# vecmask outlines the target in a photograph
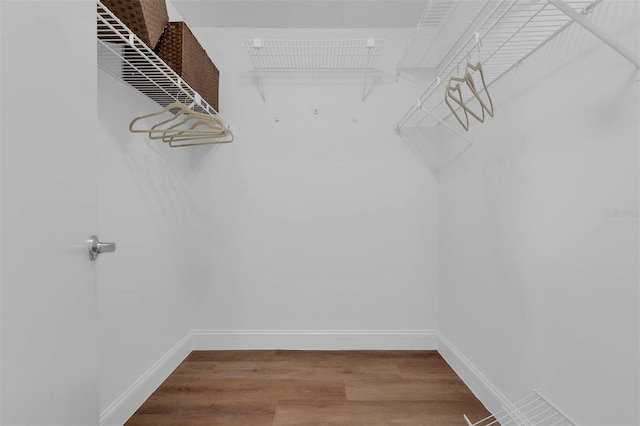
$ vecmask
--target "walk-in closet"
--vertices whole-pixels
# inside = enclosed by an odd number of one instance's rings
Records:
[[[237,425],[640,426],[640,2],[633,0],[1,0],[0,13],[0,426]]]

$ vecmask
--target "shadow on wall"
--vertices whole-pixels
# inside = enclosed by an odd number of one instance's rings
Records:
[[[437,68],[405,68],[398,71],[398,78],[404,79],[416,84],[420,85],[422,89],[428,86],[438,75]]]
[[[189,151],[191,168],[194,173],[198,174],[202,169],[205,165],[209,164],[210,161],[216,154],[221,145],[222,144],[213,144],[211,145],[207,145],[188,147],[181,148]]]
[[[171,148],[159,141],[149,140],[146,134],[130,133],[128,129],[129,124],[135,116],[147,114],[162,108],[125,85],[111,79],[107,74],[100,72],[98,78],[101,99],[98,103],[99,135],[102,140],[99,149],[100,170],[105,174],[106,181],[99,182],[99,187],[104,188],[103,199],[112,201],[116,196],[124,201],[117,207],[100,206],[107,210],[101,216],[105,219],[102,224],[108,231],[109,225],[120,226],[119,219],[132,226],[140,220],[155,223],[154,229],[162,230],[163,234],[160,239],[170,239],[167,243],[179,248],[176,252],[187,259],[189,248],[184,236],[188,234],[191,213],[194,209],[194,197],[190,183],[193,179],[190,148]],[[207,157],[215,153],[216,147],[207,148]],[[144,125],[153,125],[152,118],[140,124]]]
[[[427,127],[406,127],[401,129],[397,134],[430,171],[436,176],[460,159],[472,146],[472,145],[440,125]]]

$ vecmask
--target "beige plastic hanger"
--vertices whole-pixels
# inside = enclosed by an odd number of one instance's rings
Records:
[[[447,105],[455,117],[465,130],[468,131],[469,127],[469,120],[468,115],[467,108],[464,104],[462,97],[462,94],[459,83],[453,86],[450,85],[451,79],[445,88],[445,101]],[[451,99],[460,107],[464,113],[465,120],[464,123],[456,110],[448,100]],[[455,98],[451,93],[458,92],[458,98]]]
[[[193,119],[204,121],[208,121],[220,123],[224,126],[224,122],[218,117],[207,114],[203,114],[192,110],[187,106],[179,102],[175,102],[168,105],[160,111],[134,118],[129,127],[130,131],[134,133],[153,133],[166,131],[160,126],[173,122],[182,116],[182,121],[170,127],[174,128]],[[166,120],[157,123],[149,129],[135,129],[133,128],[135,124],[139,120],[161,115],[176,109],[178,110],[175,115]],[[157,137],[152,137],[153,139],[157,139]]]
[[[232,132],[225,125],[221,126],[218,124],[213,128],[206,130],[194,130],[196,127],[203,126],[207,127],[211,126],[211,123],[205,122],[197,122],[192,126],[194,129],[190,129],[165,133],[162,138],[163,142],[168,143],[172,147],[180,147],[227,143],[233,142],[234,136]]]
[[[137,117],[132,120],[129,126],[130,132],[135,133],[148,133],[151,129],[134,129],[134,124],[141,120],[164,114],[171,111],[171,110],[178,109],[181,114],[185,114],[191,111],[187,106],[179,102],[175,102],[168,105],[161,110],[153,113]],[[171,121],[176,117],[175,116],[164,122],[158,124],[162,124]]]
[[[182,127],[182,122],[163,131],[159,136],[153,136],[153,138],[159,139],[173,147],[178,146],[190,146],[198,144],[228,143],[233,141],[233,135],[226,125],[226,123],[218,117],[205,115],[196,119],[189,128]],[[188,144],[182,143],[178,145],[173,142],[183,142],[193,140],[201,141],[193,144]],[[204,140],[208,140],[208,142],[201,142]],[[223,139],[228,137],[232,139]]]
[[[470,63],[467,63],[465,75],[468,76],[468,83],[471,90],[474,95],[479,101],[485,111],[492,117],[494,117],[494,106],[485,81],[484,73],[481,62],[477,62],[475,66]],[[469,72],[469,69],[475,72],[477,71],[480,75],[483,88],[489,102],[490,108],[488,108],[486,104],[482,98],[479,94],[476,88],[474,79]]]
[[[225,128],[223,132],[216,131],[214,132],[201,132],[197,134],[193,134],[189,132],[181,132],[169,135],[165,135],[162,139],[163,142],[168,143],[172,147],[180,147],[202,145],[229,143],[234,141],[234,136],[232,132]]]
[[[485,115],[485,110],[492,118],[494,115],[494,107],[492,99],[487,88],[481,63],[479,62],[474,65],[470,63],[467,64],[463,78],[451,76],[445,90],[445,102],[455,117],[465,130],[468,131],[469,125],[469,121],[468,116],[471,115],[479,121],[484,123]],[[479,103],[482,109],[482,115],[481,117],[465,104],[460,85],[460,83],[465,83]],[[488,105],[478,92],[475,82],[469,70],[480,73],[483,89],[488,100]],[[455,108],[450,102],[450,100],[456,103],[463,111],[465,115],[465,121],[463,122],[461,117],[458,113]],[[457,92],[457,97],[453,95]],[[457,82],[454,84],[451,82]]]
[[[234,140],[234,136],[220,117],[196,112],[192,110],[186,105],[179,102],[174,102],[161,110],[150,114],[134,118],[130,124],[129,130],[134,133],[148,133],[150,139],[160,139],[172,147],[176,147],[224,143],[229,143]],[[137,121],[164,114],[177,109],[174,116],[155,125],[148,129],[135,129],[134,127]],[[199,142],[189,143],[174,143],[177,142],[185,142],[194,140]],[[171,124],[167,127],[161,127],[169,124]]]
[[[160,138],[164,143],[175,141],[197,140],[201,139],[220,138],[224,138],[231,133],[226,129],[217,129],[210,131],[199,131],[196,133],[189,131],[177,132],[169,134],[165,134]]]
[[[451,84],[452,81],[458,82],[455,86],[456,88],[460,88],[459,93],[461,97],[459,98],[462,100],[462,104],[458,104],[462,107],[472,116],[482,123],[484,122],[485,116],[484,112],[486,108],[483,104],[481,99],[478,97],[473,80],[469,73],[465,73],[465,74],[462,78],[451,76],[449,82],[449,86],[452,87]],[[459,83],[464,83],[468,87],[472,94],[478,101],[480,104],[480,108],[482,116],[475,113],[464,101]],[[456,99],[453,100],[458,103]]]
[[[155,125],[149,132],[149,139],[162,139],[169,135],[190,135],[211,134],[215,133],[223,135],[226,133],[227,129],[224,121],[217,117],[213,116],[209,116],[202,114],[202,116],[189,117],[178,123],[167,128],[162,128],[158,129]],[[203,129],[197,129],[201,126],[207,126]],[[184,126],[192,122],[188,128]]]
[[[169,127],[174,127],[178,126],[183,122],[187,122],[193,118],[192,111],[178,111],[175,115],[166,120],[157,123],[150,128],[148,132],[150,135],[155,132],[161,132],[163,128],[162,126],[176,122],[178,124],[174,124]],[[182,119],[182,121],[177,120]]]
[[[199,113],[189,109],[182,110],[174,116],[151,127],[149,131],[150,134],[176,128],[193,120],[205,122],[219,123],[224,127],[224,121],[217,116],[207,114]],[[172,123],[175,122],[172,126],[162,128],[163,125]],[[176,121],[181,117],[183,121]]]
[[[181,138],[179,136],[175,137],[167,137],[165,140],[163,137],[163,142],[168,143],[172,147],[182,147],[204,145],[230,143],[234,141],[234,136],[232,132],[228,131],[225,136],[229,139],[222,139],[218,136],[208,136]],[[181,143],[184,142],[189,142],[191,141],[198,141],[191,143]]]
[[[197,120],[188,128],[174,128],[163,131],[161,136],[153,137],[157,139],[173,139],[191,137],[222,137],[231,132],[223,121],[213,122],[206,120]]]

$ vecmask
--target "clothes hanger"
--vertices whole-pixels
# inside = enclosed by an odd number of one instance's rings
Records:
[[[467,73],[461,78],[454,76],[450,77],[449,84],[450,86],[452,81],[463,83],[469,88],[473,96],[477,99],[480,104],[482,116],[477,115],[467,104],[464,100],[461,89],[459,90],[460,94],[460,99],[464,101],[461,105],[466,111],[480,122],[484,124],[485,116],[485,110],[486,108],[483,104],[482,100],[478,97],[473,80],[470,74]],[[461,85],[455,84],[459,87]]]
[[[169,147],[184,147],[201,145],[222,144],[226,143],[230,143],[234,141],[234,135],[230,131],[226,134],[231,138],[226,140],[220,140],[216,138],[211,138],[215,140],[201,142],[185,143],[174,143],[176,140],[173,138],[168,138],[170,139],[163,142],[169,143]],[[199,138],[195,137],[193,138],[189,138],[184,140],[178,139],[177,142],[198,140],[201,139],[208,139],[205,137]]]
[[[196,122],[188,129],[178,129],[170,132],[166,132],[159,136],[153,138],[164,140],[162,142],[167,142],[170,140],[182,140],[215,137],[223,137],[232,132],[224,124],[224,123],[213,126],[207,122]],[[205,126],[210,128],[208,129],[195,129],[200,126]]]
[[[176,120],[181,116],[183,120],[169,127],[170,128],[174,128],[186,123],[193,119],[205,121],[209,120],[219,122],[224,126],[224,122],[219,117],[208,114],[199,113],[187,108],[186,110],[182,110],[174,116],[157,124],[153,126],[149,130],[149,134],[154,133],[157,131],[163,131],[168,128],[162,128],[163,125],[168,124]]]
[[[149,131],[149,139],[162,139],[168,135],[189,135],[210,134],[217,133],[221,135],[224,135],[228,129],[226,127],[224,121],[217,117],[204,115],[197,117],[190,117],[166,129],[154,129],[156,126]],[[195,120],[190,127],[186,128],[183,126],[191,121],[191,120]],[[206,129],[196,129],[200,126],[206,126]]]
[[[162,129],[161,126],[172,123],[180,118],[185,122],[190,120],[192,116],[189,111],[179,111],[173,116],[152,126],[148,131],[149,135],[158,129]],[[179,123],[174,125],[175,126],[180,125],[180,121]],[[160,131],[162,130],[157,130]]]
[[[195,134],[188,132],[181,132],[165,135],[160,138],[164,143],[175,142],[177,141],[182,142],[192,140],[215,139],[222,139],[226,137],[232,133],[226,130],[222,131],[214,131],[210,132],[202,131]]]
[[[462,94],[459,83],[454,85],[455,86],[451,86],[451,77],[449,82],[445,88],[445,101],[447,105],[455,117],[465,130],[468,131],[469,127],[469,119],[467,109],[462,99]],[[449,101],[451,98],[457,105],[461,107],[464,113],[465,121],[464,123],[456,110]],[[457,92],[459,96],[457,99],[450,94],[453,92]]]
[[[478,62],[474,65],[468,61],[463,78],[451,76],[445,90],[445,101],[453,114],[467,132],[469,127],[468,115],[470,114],[480,122],[484,122],[485,116],[485,110],[492,118],[494,115],[494,107],[492,99],[487,88],[483,70],[481,62]],[[479,103],[481,107],[482,115],[481,117],[470,108],[466,104],[460,87],[460,83],[465,83]],[[482,86],[488,100],[488,105],[478,92],[475,82],[469,70],[479,73],[481,78]],[[458,105],[465,112],[465,122],[463,122],[460,116],[449,101],[450,99]],[[458,96],[453,96],[456,92]],[[457,82],[454,84],[451,82]]]
[[[483,118],[485,110],[492,118],[494,115],[494,105],[486,84],[484,72],[482,65],[482,60],[480,60],[482,44],[482,38],[478,32],[475,36],[477,48],[477,59],[474,66],[471,59],[472,55],[472,51],[467,52],[467,64],[465,68],[465,78],[467,78],[467,84],[473,94],[479,102],[483,109]],[[486,94],[489,107],[487,107],[487,102],[482,97],[478,91],[471,71],[478,73],[480,76],[482,84],[482,89]]]
[[[486,85],[483,68],[481,62],[477,62],[475,66],[468,61],[465,74],[469,76],[469,85],[474,95],[479,101],[485,111],[492,117],[494,117],[494,106],[490,94]],[[486,104],[479,94],[476,88],[475,83],[470,73],[469,74],[469,69],[473,71],[477,71],[480,75],[483,88],[489,102],[490,108],[491,109],[487,108]]]
[[[192,110],[185,104],[179,102],[175,102],[168,105],[161,110],[153,113],[137,117],[131,122],[129,128],[132,133],[149,133],[156,132],[162,125],[170,123],[178,118],[183,117],[183,121],[171,127],[175,127],[192,119],[197,119],[205,121],[208,120],[213,120],[222,123],[224,122],[219,117],[201,113]],[[164,114],[175,109],[179,110],[175,114],[175,115],[166,120],[160,122],[156,124],[149,129],[135,129],[133,128],[136,122],[140,120]]]
[[[200,113],[192,110],[185,104],[179,102],[175,102],[168,105],[161,110],[145,115],[134,118],[129,126],[129,130],[134,133],[148,133],[150,139],[161,139],[172,147],[190,146],[211,144],[228,143],[233,142],[234,138],[233,134],[228,128],[225,122],[218,116]],[[171,118],[157,123],[149,129],[134,129],[135,125],[138,121],[167,113],[177,110]],[[191,143],[179,143],[194,140],[208,140],[207,142],[202,141]],[[190,127],[186,128],[183,127],[193,120]],[[208,129],[198,128],[205,125]],[[161,127],[168,124],[172,124],[168,127]],[[231,139],[220,139],[226,137]],[[180,120],[176,124],[175,120]]]
[[[229,133],[224,136],[202,136],[196,137],[182,138],[168,137],[164,142],[169,144],[170,146],[174,146],[179,143],[179,146],[183,146],[187,144],[184,143],[194,141],[193,145],[200,144],[225,143],[229,143],[233,141],[234,137],[232,133]]]
[[[232,132],[229,130],[224,121],[216,117],[213,118],[217,119],[213,121],[208,119],[202,120],[196,120],[188,129],[180,128],[175,128],[166,130],[159,136],[153,136],[157,139],[162,139],[163,142],[167,142],[182,141],[217,138],[223,138],[229,135],[233,138]],[[202,126],[206,129],[197,129]]]
[[[175,102],[170,104],[169,104],[161,110],[153,113],[137,117],[132,120],[129,126],[130,132],[135,133],[148,133],[150,129],[134,129],[134,124],[141,120],[164,114],[172,110],[177,109],[181,112],[186,114],[188,111],[192,111],[184,104],[179,102]],[[173,120],[174,118],[173,116],[169,121]]]

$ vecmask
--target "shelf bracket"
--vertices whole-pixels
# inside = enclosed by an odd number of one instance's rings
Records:
[[[439,123],[443,125],[470,145],[472,145],[473,141],[464,134],[458,130],[453,127],[445,121],[441,119],[435,115],[424,109],[423,105],[420,105],[419,108],[421,110],[429,116],[436,120]]]
[[[266,102],[266,98],[264,86],[264,78],[262,61],[261,54],[262,43],[262,39],[256,37],[253,41],[253,47],[255,48],[257,55],[257,60],[259,67],[259,89],[263,102]]]
[[[574,21],[590,32],[625,58],[635,65],[637,69],[640,69],[640,61],[635,53],[628,49],[596,25],[578,13],[570,6],[566,4],[564,0],[546,0],[551,4],[571,18]]]
[[[364,102],[366,98],[366,91],[367,81],[370,65],[373,48],[375,47],[375,38],[368,38],[366,46],[367,48],[367,55],[365,65],[366,66],[365,71],[364,82],[362,96],[362,101]]]

